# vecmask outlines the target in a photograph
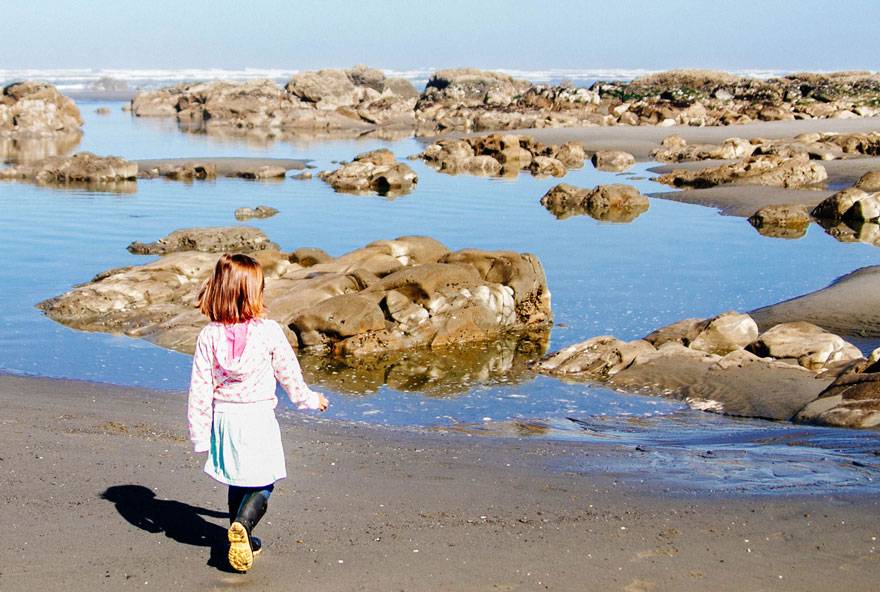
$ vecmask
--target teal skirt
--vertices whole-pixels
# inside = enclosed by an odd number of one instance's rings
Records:
[[[210,452],[204,468],[205,472],[214,479],[226,485],[253,487],[268,485],[286,477],[286,468],[280,430],[274,411],[275,401],[263,401],[255,403],[216,403],[213,412],[212,432]]]

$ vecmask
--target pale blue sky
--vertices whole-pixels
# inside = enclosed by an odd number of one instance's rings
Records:
[[[721,0],[483,1],[437,0],[429,2],[385,1],[301,1],[143,0],[136,2],[97,0],[0,0],[0,68],[172,68],[245,67],[293,69],[364,64],[394,69],[469,65],[490,68],[664,68],[688,66],[733,69],[880,69],[880,0],[815,1],[811,0]]]

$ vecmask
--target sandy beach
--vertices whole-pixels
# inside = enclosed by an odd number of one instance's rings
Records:
[[[289,590],[291,581],[312,590],[787,590],[875,590],[878,565],[876,515],[879,501],[875,495],[727,496],[690,490],[686,482],[658,492],[649,470],[640,478],[623,478],[606,468],[633,454],[630,448],[547,441],[414,432],[304,419],[285,424],[284,436],[290,477],[277,488],[266,519],[258,530],[268,548],[248,575],[229,573],[225,567],[225,490],[200,472],[201,457],[193,455],[185,438],[184,393],[152,392],[80,382],[1,376],[0,399],[3,403],[1,516],[5,541],[0,550],[0,588],[5,590],[181,589]]]

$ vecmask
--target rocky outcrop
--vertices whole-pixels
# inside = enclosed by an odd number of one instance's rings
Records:
[[[215,164],[208,162],[202,162],[188,161],[186,162],[174,162],[162,163],[157,166],[150,167],[139,171],[139,176],[143,178],[152,178],[160,176],[173,180],[187,181],[202,180],[209,180],[217,178],[217,168]]]
[[[762,417],[773,419],[791,419],[830,383],[834,374],[862,356],[859,350],[839,337],[808,323],[786,323],[777,325],[759,334],[758,326],[748,314],[726,313],[710,319],[687,319],[659,329],[642,339],[626,342],[610,336],[596,337],[547,356],[537,367],[541,372],[573,379],[605,382],[617,388],[675,397],[686,401],[695,408],[735,415]]]
[[[524,169],[536,176],[564,176],[568,169],[581,168],[587,156],[582,146],[572,142],[561,145],[546,145],[529,136],[493,134],[486,136],[444,140],[431,144],[421,153],[415,156],[439,171],[449,174],[508,175],[515,175]]]
[[[623,151],[617,150],[605,150],[596,152],[591,156],[591,161],[594,167],[599,170],[617,172],[623,171],[635,164],[635,159],[633,155]]]
[[[846,134],[832,133],[805,133],[792,138],[769,139],[761,138],[754,138],[747,140],[740,138],[728,138],[719,145],[707,144],[688,145],[684,139],[677,135],[669,136],[661,142],[661,147],[651,153],[656,160],[667,162],[697,161],[714,159],[729,160],[738,160],[754,155],[774,155],[783,158],[803,157],[812,160],[832,160],[856,156],[877,155],[880,151],[880,133],[876,132]]]
[[[880,220],[880,192],[868,193],[855,187],[851,187],[838,192],[828,197],[813,209],[812,215],[817,218],[832,221],[846,220],[860,223]]]
[[[138,165],[116,156],[101,157],[88,152],[82,152],[70,157],[57,156],[0,170],[0,179],[13,180],[23,180],[41,184],[76,184],[80,183],[93,184],[110,183],[124,181],[134,181],[137,177]]]
[[[165,237],[151,243],[133,242],[127,247],[129,251],[136,254],[153,255],[166,255],[170,253],[189,251],[212,253],[237,252],[252,252],[270,249],[277,250],[277,246],[269,240],[263,232],[255,228],[243,226],[235,227],[195,228],[176,230]]]
[[[245,220],[257,218],[259,219],[272,217],[280,212],[277,209],[266,205],[259,205],[255,208],[243,207],[235,210],[234,215],[237,220]]]
[[[777,238],[784,238],[788,239],[799,238],[805,235],[811,219],[806,206],[799,204],[784,204],[763,207],[747,219],[762,235]]]
[[[395,196],[410,192],[418,182],[418,178],[414,171],[407,165],[396,160],[392,152],[386,149],[379,149],[373,151],[357,155],[351,163],[345,163],[334,171],[327,171],[319,173],[318,177],[326,182],[339,192],[354,193],[368,193],[373,192],[383,195]]]
[[[348,70],[320,70],[295,74],[284,88],[268,80],[239,83],[223,82],[178,85],[173,87],[139,93],[132,101],[132,113],[137,116],[173,116],[186,125],[206,128],[300,130],[335,130],[401,126],[412,128],[415,122],[413,110],[418,93],[406,80],[387,78],[381,71],[359,66]]]
[[[0,94],[0,137],[51,137],[74,134],[80,136],[83,122],[79,109],[71,99],[63,95],[51,84],[29,81],[16,83],[5,86]]]
[[[541,199],[540,203],[558,218],[563,219],[576,215],[587,215],[597,220],[612,222],[630,222],[649,209],[649,200],[634,187],[622,184],[601,185],[591,189],[584,189],[565,184],[560,184],[550,189]]]
[[[824,167],[802,156],[787,158],[772,155],[768,156],[753,156],[736,163],[694,170],[678,169],[657,178],[658,182],[677,187],[687,187],[702,188],[725,184],[760,185],[790,188],[806,187],[819,184],[827,179],[827,173]]]
[[[876,349],[867,359],[854,362],[841,373],[828,388],[821,393],[817,399],[807,405],[798,413],[796,420],[800,422],[854,428],[877,428],[880,424],[880,361],[880,349]]]
[[[428,237],[408,237],[376,242],[332,260],[325,253],[309,254],[299,251],[289,255],[270,248],[267,239],[254,229],[228,229],[197,229],[175,233],[152,245],[134,248],[135,252],[169,253],[151,264],[107,271],[88,283],[39,305],[52,319],[77,328],[143,337],[162,346],[190,352],[204,319],[192,308],[200,285],[209,274],[219,254],[180,249],[191,247],[205,251],[236,250],[236,244],[251,248],[266,272],[266,298],[269,315],[290,329],[291,339],[301,348],[344,355],[375,355],[417,347],[445,347],[493,339],[507,333],[546,333],[551,321],[550,296],[540,262],[530,254],[468,250],[453,252]],[[243,231],[250,240],[240,240]]]
[[[468,132],[572,126],[609,125],[727,125],[752,121],[867,116],[879,115],[880,76],[866,73],[801,74],[766,80],[753,79],[706,71],[674,71],[623,82],[597,82],[589,88],[576,88],[570,85],[533,84],[502,73],[465,68],[437,71],[420,95],[408,81],[385,77],[381,71],[360,66],[346,70],[324,70],[298,73],[282,88],[270,81],[231,83],[186,84],[138,94],[132,102],[132,112],[140,116],[173,116],[202,130],[273,130],[296,134],[336,134],[345,129],[359,134],[380,129],[400,129],[425,135],[454,131]]]

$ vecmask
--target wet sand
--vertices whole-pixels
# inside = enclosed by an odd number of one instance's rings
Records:
[[[878,494],[778,496],[722,495],[656,479],[662,467],[622,477],[611,468],[634,455],[631,447],[403,431],[303,418],[285,424],[284,435],[290,478],[279,484],[259,533],[268,546],[250,574],[241,575],[225,572],[225,492],[199,471],[203,457],[192,455],[185,437],[185,394],[152,392],[79,382],[0,376],[0,400],[4,409],[0,434],[0,518],[5,536],[0,551],[0,589],[7,591],[44,589],[89,590],[100,588],[288,590],[293,582],[308,590],[785,590],[875,590],[878,571]]]

